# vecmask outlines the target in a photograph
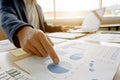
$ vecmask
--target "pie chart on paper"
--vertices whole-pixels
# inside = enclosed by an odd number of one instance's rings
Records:
[[[69,72],[72,67],[70,63],[63,61],[62,61],[58,64],[50,63],[47,68],[48,68],[49,71],[53,73],[59,74],[63,74]]]
[[[73,60],[79,60],[83,58],[83,54],[74,54],[70,56],[70,59]]]

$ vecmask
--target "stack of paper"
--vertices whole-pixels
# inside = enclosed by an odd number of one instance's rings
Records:
[[[0,52],[4,52],[17,48],[12,44],[14,43],[11,43],[8,39],[6,40],[1,40],[0,43]]]
[[[66,39],[63,39],[50,37],[50,40],[55,44],[61,43],[67,41]]]
[[[94,41],[98,41],[111,42],[120,43],[120,35],[118,34],[91,34],[93,35],[89,35],[81,38],[83,40]]]

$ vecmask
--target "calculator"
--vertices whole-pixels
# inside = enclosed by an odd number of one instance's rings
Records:
[[[12,68],[8,69],[4,71],[0,72],[0,80],[32,80],[32,77],[28,74],[23,71],[16,68]]]

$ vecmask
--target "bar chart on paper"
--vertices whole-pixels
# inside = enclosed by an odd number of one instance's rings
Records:
[[[60,63],[58,64],[53,64],[52,60],[48,57],[44,58],[39,58],[41,57],[34,56],[27,58],[24,59],[16,62],[17,65],[29,72],[32,76],[34,80],[42,79],[45,80],[112,80],[115,74],[118,67],[118,66],[120,59],[120,49],[115,47],[102,46],[94,44],[88,43],[75,42],[71,42],[69,43],[64,43],[65,45],[57,47],[55,47],[55,51],[56,51],[60,59]],[[97,50],[97,54],[96,52]]]

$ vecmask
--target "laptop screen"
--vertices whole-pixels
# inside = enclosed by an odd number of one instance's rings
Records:
[[[105,9],[106,8],[101,8],[103,9],[92,10],[94,11],[89,11],[85,17],[82,24],[82,31],[85,32],[94,32],[98,30],[100,26],[102,19]]]

